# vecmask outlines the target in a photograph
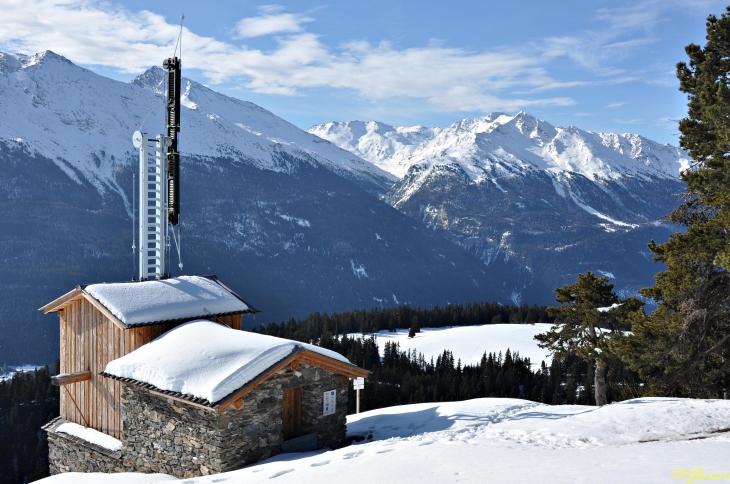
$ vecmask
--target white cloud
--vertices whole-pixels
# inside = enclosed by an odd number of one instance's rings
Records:
[[[236,29],[241,38],[249,38],[280,33],[298,33],[304,30],[302,24],[307,22],[311,22],[315,19],[298,14],[284,13],[280,13],[283,7],[276,5],[268,5],[258,9],[265,15],[243,19],[236,24]]]
[[[611,63],[635,54],[638,48],[658,43],[662,40],[650,34],[656,25],[667,20],[665,16],[667,10],[686,7],[690,0],[643,0],[630,7],[601,8],[596,12],[595,20],[599,22],[598,28],[591,29],[579,36],[551,37],[543,45],[546,55],[559,56],[567,56],[583,67],[590,69],[597,75],[606,76],[620,75],[623,71],[611,65]]]
[[[329,88],[348,90],[370,101],[390,100],[388,105],[405,100],[414,100],[433,112],[512,111],[534,107],[565,106],[577,104],[571,97],[545,95],[550,91],[635,81],[636,77],[610,63],[631,54],[639,47],[656,42],[649,30],[661,20],[668,3],[679,9],[679,0],[646,0],[630,8],[599,9],[596,19],[602,27],[577,36],[556,37],[520,49],[471,51],[448,46],[445,42],[432,41],[421,47],[397,49],[387,42],[376,44],[357,40],[335,47],[326,45],[318,35],[304,29],[314,19],[304,14],[288,13],[278,4],[258,8],[258,15],[240,20],[236,25],[237,41],[227,41],[199,35],[185,27],[182,39],[183,66],[200,71],[210,84],[226,82],[260,93],[283,95],[305,95],[308,89]],[[4,0],[2,21],[0,25],[0,50],[34,53],[50,49],[82,65],[111,67],[126,73],[140,73],[173,53],[179,25],[167,22],[163,16],[146,10],[136,12],[99,0]],[[549,76],[548,65],[566,57],[589,69],[595,76],[587,80],[561,80]],[[275,49],[264,51],[245,45],[245,39],[274,34]],[[613,102],[605,108],[620,106]]]
[[[534,93],[571,85],[556,81],[549,76],[545,67],[551,58],[529,51],[493,51],[471,52],[433,42],[424,47],[398,50],[386,42],[375,45],[361,40],[334,49],[323,44],[318,35],[303,30],[303,24],[313,19],[302,15],[284,13],[281,7],[273,5],[260,8],[258,16],[241,20],[237,25],[238,35],[249,37],[279,33],[276,48],[269,52],[198,35],[185,27],[182,39],[183,66],[200,70],[211,83],[233,82],[260,93],[295,95],[309,88],[338,88],[351,90],[370,100],[403,98],[424,100],[438,111],[511,111],[538,106],[566,106],[576,103],[569,97],[516,96],[508,93],[517,90]],[[6,0],[0,30],[0,48],[28,53],[51,49],[79,64],[111,67],[127,73],[138,73],[171,55],[177,38],[179,25],[167,23],[163,16],[147,11],[133,12],[109,3],[93,0]]]
[[[605,106],[604,105],[604,109],[608,109],[615,108],[622,106],[626,103],[624,102],[614,102],[610,103]]]

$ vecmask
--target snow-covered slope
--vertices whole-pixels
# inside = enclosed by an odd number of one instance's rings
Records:
[[[114,81],[77,66],[51,50],[30,56],[0,53],[0,111],[14,116],[0,116],[0,140],[26,148],[30,153],[41,155],[52,160],[69,176],[75,179],[81,176],[93,183],[101,193],[111,189],[122,194],[113,177],[114,169],[136,155],[130,137],[144,123],[144,129],[153,136],[164,126],[165,71],[158,67],[153,67],[129,83]],[[385,188],[394,177],[358,157],[296,127],[255,104],[225,96],[187,78],[183,78],[181,153],[209,159],[227,157],[266,170],[289,171],[286,155],[321,165],[341,175]]]
[[[530,358],[532,366],[538,368],[543,360],[549,366],[553,359],[546,350],[539,348],[533,337],[538,334],[547,332],[552,325],[543,323],[534,324],[488,324],[484,325],[436,328],[424,328],[412,338],[408,337],[409,330],[398,330],[394,332],[384,331],[374,334],[382,356],[386,342],[399,344],[401,350],[412,350],[422,354],[426,360],[435,359],[448,349],[456,359],[460,359],[463,364],[477,364],[484,353],[502,353],[509,349],[513,353],[518,352],[522,358]],[[350,335],[357,337],[358,333]]]
[[[529,483],[698,482],[730,475],[728,466],[730,401],[648,398],[631,400],[600,407],[543,405],[523,400],[486,398],[460,402],[416,404],[375,410],[348,417],[348,435],[365,437],[363,442],[337,450],[281,455],[237,471],[193,479],[196,484],[225,482],[229,484],[266,482],[289,483],[345,482],[352,483],[432,483],[455,482],[479,483],[490,482]],[[39,481],[45,484],[168,482],[163,475],[143,475],[63,474]]]

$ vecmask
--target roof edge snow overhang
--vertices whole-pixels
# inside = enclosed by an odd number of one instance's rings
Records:
[[[176,400],[213,412],[219,413],[226,409],[273,375],[289,365],[295,370],[299,363],[303,363],[323,369],[342,376],[344,385],[346,379],[351,379],[359,377],[366,378],[372,373],[349,363],[345,363],[306,349],[299,346],[288,356],[274,364],[237,390],[216,402],[210,402],[205,399],[177,392],[160,389],[153,385],[133,379],[123,378],[104,372],[99,372],[102,376],[137,386],[157,395]]]
[[[171,323],[181,323],[198,319],[203,319],[234,315],[252,314],[260,312],[240,297],[239,295],[224,284],[214,275],[207,275],[205,276],[199,276],[210,280],[219,285],[247,306],[248,310],[222,313],[208,313],[182,318],[147,322],[135,324],[128,324],[123,322],[109,311],[102,303],[85,291],[85,288],[89,285],[79,285],[73,290],[38,309],[46,314],[52,312],[57,312],[63,309],[71,303],[79,299],[84,298],[88,301],[108,318],[114,324],[122,329],[126,329]],[[128,283],[133,284],[139,281],[125,281],[121,283]]]

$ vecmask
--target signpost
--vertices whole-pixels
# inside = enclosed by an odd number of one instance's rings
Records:
[[[356,406],[356,413],[358,413],[359,415],[360,409],[360,390],[365,388],[364,387],[364,378],[362,377],[357,377],[353,382],[353,387],[356,391],[357,395]]]

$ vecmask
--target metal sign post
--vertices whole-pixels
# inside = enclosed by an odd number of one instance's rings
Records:
[[[359,414],[360,412],[360,390],[365,388],[364,387],[364,379],[363,377],[359,377],[353,381],[353,387],[356,391],[357,398],[356,401],[356,413]]]

